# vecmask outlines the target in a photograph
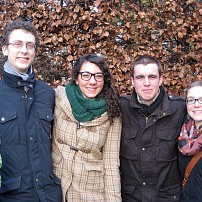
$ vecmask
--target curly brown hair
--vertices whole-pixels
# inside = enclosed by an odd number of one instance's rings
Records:
[[[120,103],[120,96],[117,89],[115,85],[112,84],[112,79],[113,79],[106,62],[104,58],[96,54],[87,54],[89,55],[85,55],[79,58],[75,63],[71,73],[71,78],[70,83],[75,86],[82,64],[87,61],[93,63],[99,67],[102,72],[104,76],[104,85],[102,90],[100,94],[95,97],[105,96],[104,97],[106,101],[107,111],[109,118],[112,122],[114,117],[119,117],[121,116]]]

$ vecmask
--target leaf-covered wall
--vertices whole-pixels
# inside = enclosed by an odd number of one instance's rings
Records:
[[[130,79],[131,64],[138,55],[149,54],[156,57],[162,64],[165,88],[172,94],[183,95],[184,90],[191,81],[202,79],[202,72],[201,68],[202,56],[202,2],[193,0],[185,1],[181,0],[176,1],[172,0],[164,1],[137,1],[140,3],[135,3],[131,0],[93,1],[70,1],[62,6],[51,0],[41,3],[34,1],[19,1],[9,0],[0,2],[0,34],[7,23],[16,18],[22,18],[27,20],[31,20],[36,27],[40,37],[40,45],[34,65],[38,78],[43,80],[53,86],[64,85],[68,80],[72,66],[75,60],[83,54],[92,53],[98,53],[104,56],[109,64],[110,70],[114,77],[114,82],[118,87],[121,93],[128,94],[132,91]],[[1,56],[1,67],[3,62],[2,54]]]

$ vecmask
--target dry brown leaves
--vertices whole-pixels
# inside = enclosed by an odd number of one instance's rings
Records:
[[[37,61],[34,66],[37,72],[38,77],[53,86],[58,85],[65,84],[69,77],[72,66],[75,60],[83,54],[92,53],[100,53],[106,58],[109,65],[110,70],[114,77],[114,83],[118,86],[120,93],[131,93],[130,71],[131,65],[136,57],[143,54],[149,54],[154,56],[161,62],[164,72],[164,86],[173,94],[177,94],[182,95],[187,85],[192,81],[202,79],[202,72],[201,68],[202,56],[202,3],[193,0],[187,1],[186,4],[172,0],[166,1],[162,4],[153,3],[153,5],[147,6],[134,4],[134,1],[105,1],[97,0],[92,2],[79,0],[62,7],[52,1],[42,4],[38,4],[31,1],[27,4],[21,2],[17,3],[12,1],[1,6],[0,15],[0,32],[2,32],[4,26],[10,21],[17,18],[22,18],[31,19],[38,30],[41,41],[39,50],[37,56]]]

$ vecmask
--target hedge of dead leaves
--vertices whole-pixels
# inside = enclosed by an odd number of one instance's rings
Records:
[[[113,74],[115,86],[117,85],[121,93],[130,94],[132,89],[131,86],[130,77],[131,65],[137,56],[145,54],[149,54],[156,57],[162,64],[165,88],[172,94],[183,95],[184,90],[191,81],[202,79],[202,72],[201,68],[202,56],[202,5],[201,1],[190,0],[186,1],[181,0],[155,1],[150,1],[149,5],[145,3],[138,4],[131,0],[119,0],[107,1],[103,0],[89,1],[69,1],[65,6],[61,6],[56,2],[50,0],[45,3],[36,3],[32,0],[27,3],[12,0],[8,3],[1,2],[0,13],[0,34],[7,23],[14,19],[19,18],[31,20],[36,27],[38,31],[40,39],[40,45],[34,65],[38,78],[43,80],[53,86],[64,85],[70,76],[71,69],[74,61],[82,55],[90,53],[98,53],[107,59],[111,73]]]

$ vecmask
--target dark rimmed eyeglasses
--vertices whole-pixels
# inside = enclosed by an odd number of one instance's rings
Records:
[[[197,99],[193,98],[187,98],[186,102],[188,105],[192,105],[196,103],[196,101],[200,104],[202,104],[202,97]]]
[[[85,71],[83,72],[79,72],[80,75],[81,73],[81,79],[85,81],[89,81],[90,80],[93,75],[94,77],[94,79],[99,82],[103,81],[104,79],[104,75],[101,73],[95,73],[95,74]]]
[[[12,45],[14,48],[19,49],[23,49],[21,48],[25,45],[27,49],[28,50],[32,50],[36,48],[36,45],[34,43],[30,42],[26,43],[21,41],[16,41],[12,43],[8,43],[7,45]]]

